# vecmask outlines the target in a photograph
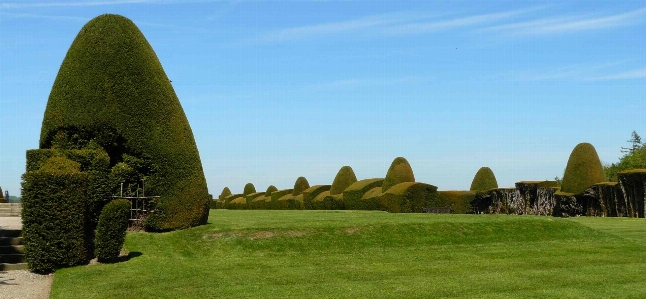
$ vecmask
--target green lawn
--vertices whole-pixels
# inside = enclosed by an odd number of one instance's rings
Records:
[[[646,298],[646,219],[583,218],[569,219],[528,216],[393,214],[381,212],[343,211],[249,211],[211,210],[210,225],[162,234],[130,233],[126,241],[126,247],[134,257],[128,261],[115,264],[91,265],[59,270],[55,276],[51,298],[397,298]]]

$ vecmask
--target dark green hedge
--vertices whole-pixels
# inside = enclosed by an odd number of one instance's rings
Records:
[[[633,217],[644,218],[646,210],[645,208],[646,202],[646,169],[634,169],[619,172],[617,175],[622,188],[625,192],[626,204],[629,211],[629,216]]]
[[[162,231],[194,226],[206,223],[209,209],[208,191],[197,147],[189,123],[178,99],[153,49],[133,22],[124,17],[116,15],[102,15],[89,21],[78,34],[66,54],[52,88],[44,115],[40,137],[40,148],[80,148],[92,145],[106,149],[112,165],[124,161],[124,154],[140,158],[150,165],[151,170],[146,181],[146,195],[161,195],[155,206],[159,211],[146,220],[148,230]]]
[[[474,177],[471,184],[470,191],[478,191],[483,192],[492,189],[498,188],[497,181],[493,172],[489,167],[481,167],[477,172]]]
[[[371,189],[364,194],[361,199],[361,209],[364,210],[380,210],[381,206],[379,201],[382,195],[383,195],[382,188],[383,187],[376,187]]]
[[[463,214],[472,213],[472,203],[476,196],[476,192],[470,191],[438,191],[438,196],[436,201],[432,203],[434,207],[451,207],[452,213]]]
[[[238,196],[227,203],[226,206],[227,209],[235,209],[240,210],[247,209],[247,201],[245,197],[243,196]]]
[[[328,194],[322,199],[323,205],[323,209],[328,210],[344,210],[345,206],[343,200],[343,194],[339,194],[331,195],[333,194]]]
[[[277,210],[281,208],[279,203],[279,199],[286,195],[291,195],[293,191],[293,189],[285,189],[281,190],[275,191],[271,193],[270,200],[267,205],[267,209]]]
[[[331,187],[331,185],[315,185],[303,191],[303,197],[304,209],[308,210],[312,210],[315,208],[312,204],[313,200],[321,193],[326,191],[330,191]]]
[[[348,187],[358,181],[354,173],[352,168],[349,166],[343,166],[338,172],[331,186],[330,193],[331,195],[335,195],[340,194]]]
[[[223,200],[227,198],[228,196],[233,195],[228,187],[224,187],[224,188],[218,198],[218,199]]]
[[[314,210],[326,210],[325,203],[324,199],[328,196],[330,195],[329,189],[321,192],[313,198],[312,197],[311,204],[311,209]]]
[[[112,261],[118,257],[125,241],[126,233],[129,221],[131,204],[129,200],[123,199],[116,199],[108,203],[103,209],[100,215],[95,240],[95,254],[99,261],[104,262]]]
[[[382,192],[386,192],[391,187],[400,183],[407,182],[415,182],[413,171],[409,163],[405,158],[401,157],[396,157],[393,161],[390,166],[387,173],[382,186]]]
[[[380,209],[395,213],[422,213],[424,207],[431,207],[433,203],[437,200],[437,187],[427,184],[416,182],[404,182],[391,187],[379,197]]]
[[[88,251],[90,239],[86,237],[86,214],[87,192],[89,181],[89,174],[80,172],[70,173],[52,173],[36,171],[31,171],[24,174],[22,178],[22,206],[23,240],[25,248],[25,257],[30,270],[37,273],[48,273],[60,268],[78,265],[87,262],[91,253]]]
[[[384,182],[384,178],[374,178],[372,179],[365,179],[354,183],[344,190],[343,194],[343,198],[345,209],[350,210],[364,210],[365,208],[362,199],[365,193],[372,189],[376,187],[382,187]]]
[[[588,143],[579,143],[573,150],[570,156],[563,176],[563,180],[561,188],[561,192],[576,194],[580,194],[589,187],[597,183],[605,181],[605,174],[597,153],[594,147]]]

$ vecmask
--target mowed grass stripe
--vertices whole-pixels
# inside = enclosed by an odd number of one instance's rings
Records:
[[[126,246],[131,252],[140,252],[141,256],[119,264],[86,266],[60,270],[55,275],[52,298],[365,298],[578,298],[609,297],[638,298],[646,296],[646,254],[642,243],[605,233],[571,220],[545,217],[464,215],[406,215],[377,212],[277,211],[241,211],[211,210],[210,225],[162,234],[135,233],[127,235]]]

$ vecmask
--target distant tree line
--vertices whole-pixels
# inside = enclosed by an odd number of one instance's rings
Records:
[[[646,169],[646,144],[642,143],[641,138],[634,130],[631,135],[631,139],[627,141],[631,145],[628,147],[622,147],[621,152],[625,154],[620,158],[618,162],[607,165],[604,165],[604,170],[607,181],[618,181],[617,173],[621,171],[632,169]]]

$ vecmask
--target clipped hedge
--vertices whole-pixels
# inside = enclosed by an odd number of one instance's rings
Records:
[[[393,186],[379,197],[380,209],[395,213],[422,213],[424,207],[430,207],[437,199],[437,187],[432,185],[416,182],[404,182]]]
[[[30,271],[38,273],[49,273],[61,268],[83,264],[88,260],[91,253],[87,250],[93,246],[86,244],[92,241],[86,237],[86,216],[87,191],[89,183],[89,174],[81,172],[66,173],[60,172],[51,172],[31,171],[24,174],[22,178],[22,208],[23,240],[26,260]]]
[[[240,195],[232,199],[226,204],[226,208],[229,209],[236,209],[238,210],[247,209],[247,202],[246,198],[242,195]]]
[[[247,208],[250,209],[258,209],[258,205],[254,203],[254,200],[261,197],[264,197],[265,193],[266,192],[256,192],[246,195],[245,197],[247,204]]]
[[[467,214],[473,212],[472,207],[472,203],[476,196],[476,192],[470,191],[438,191],[437,200],[433,203],[432,203],[434,207],[450,207],[452,212],[458,214]]]
[[[492,189],[498,188],[497,181],[493,172],[489,167],[481,167],[477,172],[473,179],[471,184],[470,191],[478,191],[483,192]]]
[[[357,179],[354,173],[352,168],[349,166],[343,166],[338,172],[334,179],[334,180],[329,191],[331,195],[342,194],[344,190],[357,181]]]
[[[302,192],[303,197],[304,209],[309,210],[313,210],[315,209],[313,205],[313,200],[320,194],[327,191],[329,192],[331,188],[331,185],[315,185],[307,189]]]
[[[280,190],[274,191],[272,192],[270,197],[266,203],[267,207],[267,209],[277,210],[281,208],[278,200],[286,195],[291,195],[293,191],[293,189],[282,189],[284,190]]]
[[[562,185],[560,190],[564,193],[581,194],[584,190],[597,183],[604,182],[605,180],[605,174],[597,153],[594,147],[588,143],[579,143],[573,150],[569,158],[563,177]]]
[[[100,262],[107,262],[112,261],[118,257],[125,241],[126,232],[130,215],[131,202],[125,199],[116,199],[106,204],[101,213],[99,219],[95,241],[95,254]]]
[[[70,47],[55,79],[46,107],[41,130],[39,147],[43,149],[52,148],[79,149],[93,144],[104,149],[110,157],[111,166],[124,160],[125,155],[142,158],[151,168],[146,181],[146,194],[162,196],[156,203],[157,213],[149,215],[145,222],[146,230],[163,231],[194,226],[206,223],[209,209],[208,191],[197,147],[189,123],[178,99],[154,51],[141,32],[133,22],[122,16],[106,14],[92,19],[79,32]]]
[[[405,182],[415,182],[413,171],[410,165],[406,159],[402,157],[398,157],[393,160],[390,166],[387,173],[382,186],[382,192],[386,193],[388,189],[395,185]]]
[[[361,209],[366,210],[380,210],[381,206],[379,202],[380,197],[383,195],[382,188],[383,187],[376,187],[371,189],[364,194],[361,199]]]
[[[322,191],[311,200],[311,209],[314,210],[325,210],[327,209],[325,205],[325,198],[329,196],[330,194],[329,190],[325,191]]]
[[[311,187],[305,177],[299,177],[296,181],[292,190],[291,194],[286,194],[278,199],[278,209],[304,209],[303,197],[301,193]]]
[[[350,210],[364,210],[365,208],[362,198],[366,192],[376,187],[382,187],[384,182],[384,178],[375,178],[371,179],[365,179],[354,183],[344,190],[343,194],[343,198],[345,209]]]
[[[228,187],[224,187],[224,188],[221,193],[218,197],[219,200],[223,200],[227,198],[228,196],[233,195]]]

